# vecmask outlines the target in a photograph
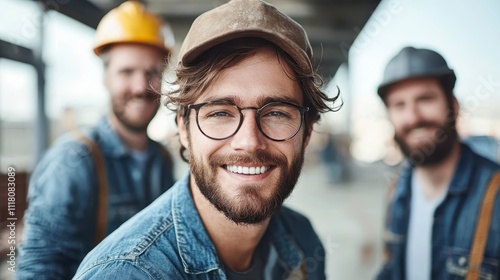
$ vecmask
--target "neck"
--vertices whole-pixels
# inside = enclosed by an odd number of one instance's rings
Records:
[[[422,181],[424,189],[423,190],[425,196],[430,199],[438,197],[446,190],[451,180],[459,160],[460,152],[460,142],[455,142],[453,147],[449,155],[442,161],[438,163],[432,165],[424,166],[419,166],[415,168],[415,175]]]
[[[131,149],[136,150],[142,151],[146,150],[148,142],[147,132],[146,130],[142,131],[135,131],[128,128],[122,123],[118,120],[114,114],[111,114],[107,117],[110,124],[127,147]]]
[[[268,226],[269,220],[257,225],[238,225],[231,221],[222,213],[217,210],[204,196],[196,185],[192,176],[190,181],[191,191],[195,205],[207,232],[217,251],[219,257],[223,263],[235,271],[244,271],[249,269],[256,248],[264,234]]]

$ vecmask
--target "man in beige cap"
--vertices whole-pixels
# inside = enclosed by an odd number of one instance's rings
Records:
[[[106,239],[87,256],[80,266],[74,279],[325,279],[325,250],[307,218],[283,206],[283,202],[291,193],[300,174],[304,157],[304,151],[309,141],[314,123],[319,119],[319,113],[335,110],[333,102],[339,97],[330,99],[320,89],[320,79],[314,71],[311,46],[302,27],[267,3],[256,0],[234,0],[197,17],[181,47],[176,82],[178,88],[167,95],[167,105],[175,106],[183,157],[190,165],[190,172],[154,203],[126,223]]]

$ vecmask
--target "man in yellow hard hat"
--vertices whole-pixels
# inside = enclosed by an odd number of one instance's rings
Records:
[[[97,28],[94,52],[102,59],[104,66],[104,83],[110,95],[111,109],[107,117],[103,117],[96,126],[82,133],[64,136],[49,150],[32,175],[28,197],[29,207],[25,216],[25,231],[18,266],[17,279],[68,279],[72,277],[84,256],[102,239],[168,189],[173,183],[173,167],[170,158],[161,145],[148,138],[146,129],[148,125],[157,112],[159,105],[158,93],[161,86],[161,75],[171,51],[162,34],[163,24],[157,16],[147,11],[139,2],[129,1],[111,11],[102,19]]]

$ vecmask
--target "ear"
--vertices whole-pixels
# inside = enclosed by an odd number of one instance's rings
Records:
[[[453,97],[452,104],[454,112],[454,118],[456,121],[459,115],[460,107],[460,106],[458,101],[456,97]]]
[[[180,141],[182,146],[186,148],[187,151],[189,147],[189,134],[188,129],[185,124],[184,118],[179,114],[177,116],[177,120],[179,136]]]
[[[108,91],[109,93],[109,74],[108,67],[106,66],[104,66],[103,70],[102,81],[104,86]]]
[[[314,125],[314,123],[311,123],[309,126],[308,124],[307,131],[305,131],[306,134],[304,138],[304,148],[308,146],[311,137]]]

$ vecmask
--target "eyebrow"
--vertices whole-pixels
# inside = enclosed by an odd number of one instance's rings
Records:
[[[260,107],[266,104],[273,102],[281,102],[290,103],[295,105],[299,105],[299,101],[295,99],[287,96],[278,96],[272,97],[268,96],[266,97],[262,97],[257,100],[257,105]],[[243,102],[242,98],[238,96],[234,95],[229,95],[231,96],[209,98],[203,102],[210,102],[225,103],[234,104],[238,106]]]
[[[265,104],[272,102],[281,102],[290,103],[295,105],[299,105],[300,102],[297,100],[293,98],[286,96],[281,96],[277,97],[270,97],[260,98],[258,101],[259,106],[263,106]]]
[[[438,94],[437,92],[429,90],[424,90],[426,91],[422,91],[419,96],[419,97],[426,96],[424,97],[431,96],[437,96]]]

